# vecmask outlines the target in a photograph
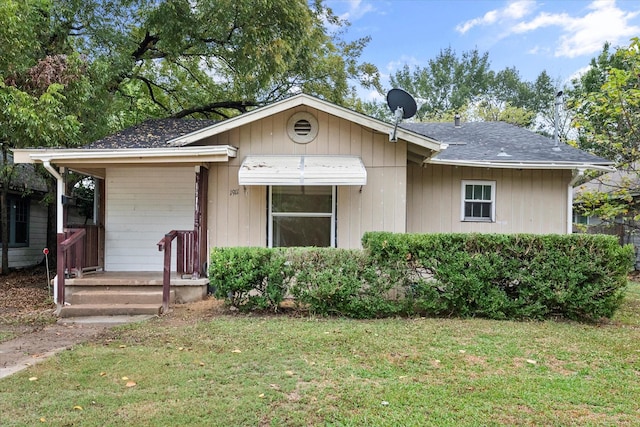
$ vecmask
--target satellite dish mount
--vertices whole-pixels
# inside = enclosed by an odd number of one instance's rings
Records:
[[[398,125],[402,119],[407,119],[413,117],[417,111],[417,105],[413,97],[408,93],[401,89],[394,88],[389,91],[387,95],[387,103],[394,116],[394,128],[390,133],[389,138],[390,142],[397,142],[397,131]]]

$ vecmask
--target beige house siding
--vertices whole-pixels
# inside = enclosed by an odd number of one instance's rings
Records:
[[[362,235],[365,231],[378,230],[404,232],[406,221],[405,211],[406,195],[406,142],[390,143],[387,135],[378,133],[338,117],[307,107],[301,107],[277,114],[208,139],[207,144],[227,144],[239,147],[238,157],[224,164],[210,164],[208,221],[209,227],[209,246],[267,246],[267,186],[238,186],[238,170],[246,155],[308,155],[319,154],[360,156],[367,170],[368,178],[366,186],[339,186],[337,193],[337,246],[343,248],[360,248]],[[297,144],[290,139],[286,131],[287,121],[292,114],[299,111],[307,111],[318,119],[319,131],[317,137],[309,144]]]
[[[430,165],[423,167],[410,163],[408,169],[407,232],[464,232],[499,233],[533,233],[537,234],[554,233],[567,233],[567,207],[568,187],[571,177],[571,172],[567,170],[537,170],[495,169]],[[466,222],[461,220],[462,180],[475,180],[496,181],[496,207],[495,222]]]
[[[134,168],[107,168],[106,173],[105,254],[105,271],[163,271],[163,254],[158,251],[157,244],[164,234],[172,230],[192,230],[194,225],[195,183],[195,172],[193,167],[138,167]],[[175,269],[175,248],[174,248],[172,269]]]

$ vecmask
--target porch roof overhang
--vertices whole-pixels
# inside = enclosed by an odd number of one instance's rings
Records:
[[[238,172],[239,185],[280,185],[284,186],[301,185],[311,186],[326,185],[352,185],[357,186],[366,185],[367,179],[367,173],[361,158],[356,156],[326,155],[256,155],[245,157]]]
[[[592,170],[612,172],[616,170],[611,163],[605,163],[601,164],[595,163],[565,162],[525,162],[527,161],[517,162],[483,161],[477,160],[444,160],[435,158],[431,158],[424,161],[424,165],[433,164],[456,166],[481,167],[488,168],[511,169],[542,169],[551,170],[556,169],[571,170]]]
[[[237,156],[237,148],[229,145],[217,145],[213,146],[201,146],[158,148],[125,149],[13,149],[15,163],[53,163],[60,167],[65,167],[99,177],[103,177],[105,166],[130,166],[169,165],[173,166],[188,165],[195,165],[212,162],[225,162]]]

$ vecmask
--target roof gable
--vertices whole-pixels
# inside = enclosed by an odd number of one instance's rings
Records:
[[[197,130],[182,136],[178,136],[167,143],[173,146],[185,146],[193,144],[201,140],[257,121],[263,118],[300,106],[307,106],[344,119],[384,134],[388,134],[392,130],[393,125],[323,100],[304,94],[299,94],[291,97],[214,124],[208,127]],[[433,151],[439,151],[441,147],[440,143],[428,136],[418,134],[409,129],[398,128],[397,137],[417,146]]]

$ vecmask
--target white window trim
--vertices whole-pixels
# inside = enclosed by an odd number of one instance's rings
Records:
[[[313,217],[331,217],[330,243],[330,247],[336,248],[336,216],[337,194],[337,186],[331,186],[332,190],[332,209],[331,213],[299,212],[292,213],[282,212],[273,212],[273,198],[272,194],[273,186],[268,186],[268,241],[267,243],[269,248],[273,248],[273,217],[282,216]]]
[[[460,217],[462,222],[495,222],[496,200],[496,181],[474,180],[462,180],[461,187],[461,206]],[[490,219],[471,217],[469,218],[465,217],[465,204],[467,201],[465,197],[466,195],[466,185],[487,185],[491,186],[491,210]],[[487,202],[487,199],[482,201]]]

